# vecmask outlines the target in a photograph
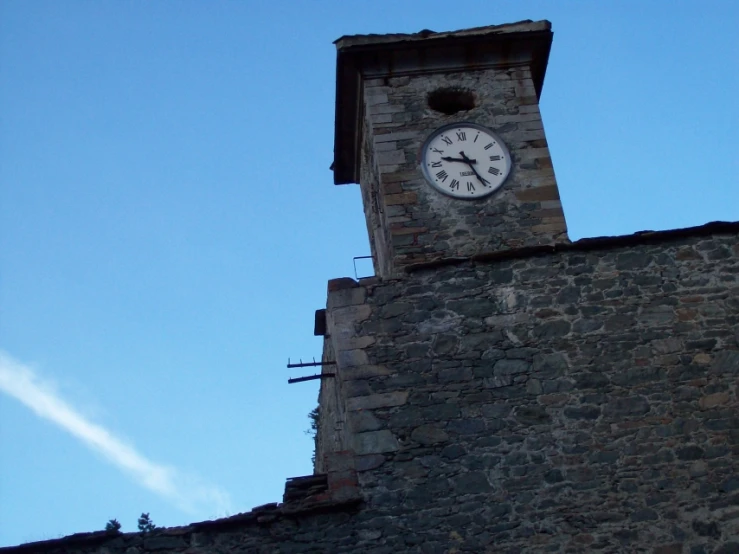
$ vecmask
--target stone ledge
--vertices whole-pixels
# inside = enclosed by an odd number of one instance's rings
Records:
[[[457,265],[468,262],[478,262],[482,263],[525,258],[567,251],[587,251],[601,249],[612,249],[627,246],[659,243],[687,237],[697,237],[722,234],[732,234],[739,233],[739,222],[727,222],[717,221],[698,226],[679,229],[659,231],[642,231],[629,235],[610,236],[586,238],[573,242],[564,242],[517,248],[501,251],[482,253],[467,257],[440,258],[406,265],[402,269],[408,273],[426,269],[446,266]]]
[[[346,289],[357,287],[360,285],[353,278],[347,277],[342,277],[328,280],[328,292],[331,292]]]

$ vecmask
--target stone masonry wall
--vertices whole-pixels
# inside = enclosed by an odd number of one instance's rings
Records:
[[[376,158],[373,154],[373,149],[381,151],[397,148],[397,143],[393,140],[375,143],[372,138],[374,131],[374,125],[372,121],[367,119],[363,128],[361,160],[362,173],[360,186],[375,275],[390,275],[392,271],[394,252],[392,241],[388,238],[389,228],[387,216],[388,209],[385,204],[383,188],[381,186],[379,162],[383,160],[382,154]],[[394,137],[408,137],[404,133],[398,133]]]
[[[418,268],[400,280],[331,281],[327,312],[326,356],[335,356],[337,377],[322,380],[321,464],[324,474],[289,480],[284,501],[229,518],[141,534],[111,535],[101,532],[0,549],[1,554],[41,553],[58,554],[419,553],[572,553],[729,554],[739,550],[739,224],[704,229],[579,242],[571,246],[492,255]],[[325,401],[324,393],[341,396],[340,401]],[[332,416],[341,419],[341,426],[331,425]]]
[[[736,386],[739,375],[739,249],[735,227],[732,234],[662,239],[652,244],[648,235],[641,246],[577,247],[553,253],[420,269],[402,280],[364,284],[329,294],[329,306],[343,318],[343,338],[335,341],[349,424],[366,513],[387,521],[377,541],[407,552],[583,552],[726,553],[739,551],[739,409]],[[347,316],[354,312],[354,335],[347,334]]]
[[[363,158],[361,183],[370,236],[377,262],[377,274],[385,278],[396,273],[408,264],[450,256],[467,256],[482,252],[567,241],[566,228],[531,72],[525,65],[504,69],[454,72],[365,80],[364,85],[365,116],[363,150],[374,153],[373,159]],[[439,126],[458,121],[470,121],[490,128],[504,140],[513,159],[513,168],[503,188],[492,195],[474,202],[461,202],[435,191],[425,182],[419,164],[420,149],[426,137]],[[437,89],[459,88],[474,92],[477,107],[449,116],[430,109],[426,101],[427,95]],[[390,237],[383,236],[388,228]]]
[[[345,429],[345,423],[346,419],[342,393],[340,389],[341,379],[327,379],[321,388],[321,397],[319,401],[319,412],[318,427],[325,429],[324,433],[316,434],[315,441],[315,452],[326,453],[342,451],[347,449]],[[331,341],[325,340],[322,358],[323,362],[330,362],[336,359]],[[314,457],[314,473],[326,473],[324,455]],[[330,367],[325,372],[332,372],[334,368]]]

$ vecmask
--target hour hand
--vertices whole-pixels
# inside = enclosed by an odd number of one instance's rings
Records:
[[[472,160],[465,157],[465,158],[442,157],[441,157],[441,160],[446,161],[454,162],[471,163],[476,163],[476,160]]]

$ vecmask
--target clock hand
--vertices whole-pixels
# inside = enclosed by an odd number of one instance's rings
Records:
[[[446,161],[457,162],[468,163],[466,164],[472,163],[476,163],[476,160],[473,160],[465,157],[463,160],[463,158],[441,157],[441,160]]]
[[[477,161],[469,159],[463,152],[464,151],[460,152],[460,156],[462,156],[462,161],[468,165],[474,174],[483,185],[489,185],[489,182],[480,176],[480,175],[476,170],[473,165]]]

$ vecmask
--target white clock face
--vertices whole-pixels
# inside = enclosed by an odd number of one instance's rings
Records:
[[[421,162],[424,175],[428,182],[438,190],[455,198],[472,199],[483,197],[492,193],[501,187],[510,172],[511,162],[509,153],[503,142],[490,129],[471,123],[459,123],[439,128],[431,134],[422,147]]]

